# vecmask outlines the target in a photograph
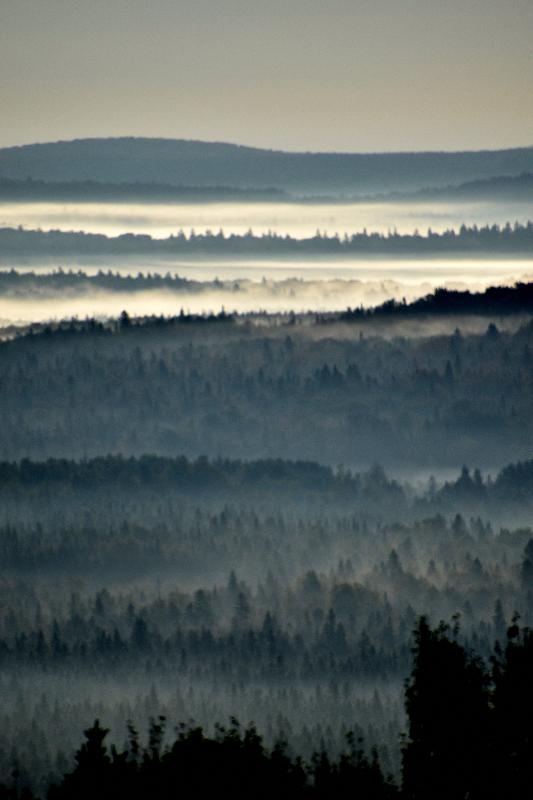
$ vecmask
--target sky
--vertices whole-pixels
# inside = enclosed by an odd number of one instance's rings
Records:
[[[533,0],[183,0],[0,0],[0,146],[86,137],[131,135],[225,141],[276,149],[327,151],[470,150],[533,145]]]

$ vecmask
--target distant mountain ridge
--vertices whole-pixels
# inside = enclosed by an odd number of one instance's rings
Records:
[[[18,146],[0,149],[0,174],[6,178],[57,181],[93,181],[109,183],[160,183],[201,187],[227,186],[250,189],[273,188],[310,193],[339,193],[364,194],[376,192],[417,190],[428,187],[446,187],[452,184],[504,176],[514,176],[533,171],[533,147],[488,151],[392,153],[298,153],[268,150],[231,144],[183,140],[124,137],[84,139]]]

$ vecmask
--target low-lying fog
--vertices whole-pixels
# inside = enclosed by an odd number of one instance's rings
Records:
[[[351,307],[373,307],[391,298],[409,301],[430,294],[437,286],[482,292],[489,285],[508,285],[533,279],[533,261],[481,261],[422,260],[418,261],[374,260],[353,262],[325,261],[299,262],[210,262],[162,264],[128,260],[113,264],[113,271],[124,275],[173,273],[195,282],[189,286],[139,291],[109,291],[80,282],[61,293],[39,282],[38,276],[30,286],[0,293],[0,325],[5,325],[78,316],[115,317],[125,309],[133,316],[154,314],[174,315],[182,308],[189,313],[218,312],[223,308],[229,312],[267,311],[272,312],[336,311]],[[94,275],[100,270],[107,272],[108,263],[62,264],[64,270],[82,268],[85,275]],[[38,275],[54,271],[56,266],[34,264],[15,267],[20,271],[33,271]]]
[[[338,311],[350,307],[370,307],[378,305],[391,298],[413,300],[431,293],[435,285],[428,281],[412,284],[389,280],[377,281],[338,280],[324,281],[290,280],[255,282],[245,280],[198,284],[191,290],[154,289],[130,292],[88,288],[87,290],[78,288],[54,294],[49,290],[41,290],[37,284],[24,294],[0,296],[0,326],[75,317],[117,317],[124,309],[132,316],[159,315],[177,315],[182,308],[186,313],[218,313],[222,308],[227,312],[249,313],[258,311],[273,313],[317,311]],[[481,281],[475,284],[452,284],[482,291],[491,281]],[[486,320],[480,319],[478,328],[483,331],[486,326]],[[410,324],[404,320],[403,324],[407,336]],[[507,321],[518,324],[522,319],[517,317]],[[432,321],[438,329],[439,319]],[[447,287],[446,281],[438,284]],[[450,327],[447,319],[445,329]]]
[[[273,230],[281,234],[301,238],[312,236],[319,230],[330,235],[352,233],[363,230],[386,232],[396,229],[401,233],[410,233],[417,229],[424,234],[429,227],[436,232],[465,225],[503,224],[508,221],[524,223],[533,218],[533,203],[521,200],[504,202],[390,203],[301,203],[259,202],[237,203],[233,202],[176,204],[172,203],[28,203],[0,202],[0,227],[15,227],[19,225],[33,229],[80,230],[114,236],[127,232],[149,234],[163,239],[182,229],[187,232],[194,228],[198,233],[207,230],[217,231],[221,228],[227,233],[245,234],[250,228],[258,235]]]
[[[287,280],[318,281],[341,281],[400,282],[406,286],[415,287],[420,284],[431,287],[447,285],[459,288],[473,288],[501,284],[510,284],[520,280],[531,279],[533,272],[533,258],[470,258],[466,259],[434,258],[327,258],[259,260],[251,259],[217,259],[177,260],[150,258],[144,256],[103,258],[78,257],[47,259],[0,259],[2,271],[12,268],[22,271],[48,272],[61,268],[66,271],[79,269],[90,275],[111,270],[122,275],[153,274],[170,274],[197,281],[283,281]]]

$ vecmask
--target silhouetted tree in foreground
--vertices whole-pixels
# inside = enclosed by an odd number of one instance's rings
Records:
[[[492,766],[491,784],[496,795],[513,800],[530,796],[533,761],[533,633],[529,628],[520,629],[515,618],[507,633],[507,642],[505,648],[497,644],[492,662],[493,696],[492,724],[493,740],[493,751],[490,755],[490,762]]]
[[[465,649],[459,642],[459,626],[456,619],[452,630],[442,622],[436,629],[431,629],[423,616],[419,621],[415,634],[414,661],[412,672],[406,686],[406,707],[409,723],[409,734],[403,748],[403,796],[412,800],[420,798],[440,798],[447,800],[494,797],[519,799],[529,796],[531,784],[531,766],[533,762],[533,699],[531,689],[533,670],[533,632],[527,628],[519,629],[516,616],[507,632],[507,644],[503,647],[496,642],[491,671],[479,657]]]
[[[471,796],[483,796],[488,740],[489,703],[488,678],[482,660],[466,651],[457,641],[458,625],[451,631],[443,622],[434,630],[430,629],[426,619],[422,618],[415,633],[414,666],[406,688],[406,709],[409,721],[409,738],[403,749],[403,789],[406,797],[415,799],[422,798],[465,798]]]

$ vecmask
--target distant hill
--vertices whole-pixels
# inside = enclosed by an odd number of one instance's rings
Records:
[[[249,189],[221,186],[205,186],[195,187],[162,183],[107,183],[91,180],[77,181],[48,181],[30,178],[25,180],[0,177],[0,200],[28,202],[130,202],[140,200],[144,202],[175,202],[188,203],[278,201],[288,200],[291,196],[282,190],[270,188]]]
[[[95,181],[109,183],[162,183],[185,186],[207,187],[224,186],[251,189],[274,187],[298,192],[327,194],[331,193],[364,194],[395,191],[413,191],[430,186],[443,187],[463,182],[483,180],[497,176],[517,176],[525,172],[533,172],[533,147],[492,151],[352,154],[334,153],[288,153],[227,144],[180,140],[137,138],[110,138],[106,139],[88,139],[13,147],[0,149],[0,174],[6,178],[54,181]]]
[[[392,192],[373,194],[300,194],[270,187],[250,188],[223,186],[190,186],[165,183],[113,183],[91,180],[52,181],[32,178],[21,179],[7,178],[0,174],[0,201],[29,202],[147,202],[198,203],[237,202],[331,203],[351,201],[365,203],[402,202],[485,201],[533,201],[533,171],[515,176],[500,176],[441,187],[430,187],[414,191]]]
[[[465,182],[455,186],[449,186],[442,188],[427,188],[416,193],[416,198],[422,200],[440,200],[444,199],[457,200],[480,199],[503,200],[533,200],[533,172],[525,172],[515,176],[498,176],[486,179]]]

